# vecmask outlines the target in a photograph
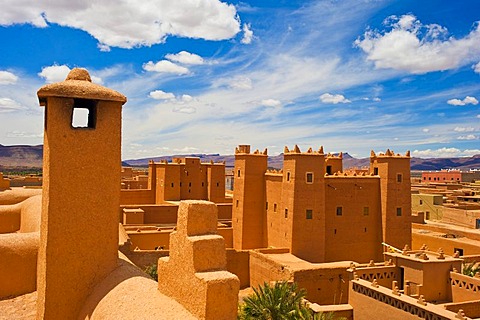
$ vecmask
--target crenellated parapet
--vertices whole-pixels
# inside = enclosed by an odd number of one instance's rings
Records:
[[[250,155],[250,154],[257,155],[268,155],[268,151],[266,147],[263,152],[259,151],[259,149],[257,149],[252,153],[250,153],[250,145],[239,145],[239,146],[235,148],[235,155],[245,154]]]
[[[380,158],[385,158],[389,157],[394,158],[410,158],[410,150],[406,151],[405,155],[402,155],[398,153],[396,155],[395,152],[393,150],[387,149],[385,153],[380,153],[376,154],[372,149],[371,152],[370,157],[371,159]]]
[[[285,155],[292,154],[314,155],[323,155],[324,153],[323,146],[321,146],[318,150],[314,150],[310,147],[306,152],[301,152],[300,147],[299,149],[298,145],[295,145],[293,149],[291,151],[286,145],[284,148],[284,153]]]
[[[343,152],[339,152],[341,153],[335,154],[328,153],[326,157],[328,159],[338,159],[342,160],[343,158]]]

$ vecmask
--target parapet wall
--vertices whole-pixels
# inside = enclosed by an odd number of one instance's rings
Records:
[[[480,297],[480,277],[472,277],[455,272],[450,272],[450,279],[452,291],[452,298],[453,302],[461,302],[473,300],[478,300]]]

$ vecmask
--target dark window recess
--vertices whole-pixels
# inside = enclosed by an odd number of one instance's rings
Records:
[[[287,172],[287,181],[290,181],[290,172]]]
[[[368,216],[369,214],[369,207],[364,207],[363,210],[363,214],[364,216]]]
[[[240,177],[240,170],[238,170],[237,173],[237,177]]]
[[[266,210],[268,210],[268,202],[266,202]]]
[[[396,215],[398,216],[402,216],[402,208],[397,208],[396,211]]]
[[[216,186],[219,187],[219,182],[218,183],[217,181]]]
[[[336,210],[336,215],[338,216],[342,216],[343,214],[343,208],[341,207],[337,207]]]
[[[313,210],[309,209],[307,209],[306,212],[306,219],[312,219],[313,217]]]
[[[288,218],[288,209],[285,209],[285,218]]]
[[[378,175],[379,169],[378,171],[378,167],[374,167],[374,175]]]
[[[401,183],[403,179],[402,174],[397,174],[397,182],[400,183]]]
[[[313,183],[313,173],[307,173],[306,176],[306,182],[309,183]]]
[[[171,183],[171,187],[173,188],[174,187],[174,183]]]
[[[72,114],[71,124],[73,128],[84,128],[95,129],[96,125],[97,110],[96,109],[97,102],[95,100],[83,99],[74,99]]]
[[[329,164],[326,168],[326,173],[330,175],[332,174],[332,166],[330,165]]]
[[[277,212],[277,205],[278,204],[274,203],[274,212]]]

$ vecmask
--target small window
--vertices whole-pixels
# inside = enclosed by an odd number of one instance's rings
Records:
[[[219,187],[219,182],[218,183],[217,181],[216,186]]]
[[[171,183],[171,187],[173,188],[174,187],[174,183]]]
[[[338,233],[337,232],[337,229],[334,229],[334,234]]]
[[[342,216],[343,214],[343,207],[337,207],[336,210],[336,215],[338,216]]]
[[[374,175],[378,175],[379,169],[378,171],[378,167],[374,167]]]
[[[278,204],[274,203],[274,212],[277,212],[277,205]]]
[[[182,182],[180,182],[180,187],[182,187]]]
[[[420,206],[421,205],[423,204],[423,200],[420,199],[419,202]]]
[[[464,250],[460,248],[454,248],[454,253],[458,252],[460,256],[463,256],[464,252]]]
[[[403,178],[402,174],[397,174],[397,182],[400,183],[402,182]]]
[[[332,174],[332,166],[330,165],[329,164],[326,168],[326,173],[330,175]]]
[[[266,210],[268,210],[268,202],[266,202]]]
[[[423,177],[423,180],[426,180],[426,177]]]
[[[237,177],[240,177],[240,168],[237,172]]]
[[[96,101],[87,99],[74,99],[72,114],[71,124],[73,128],[87,128],[94,129],[96,125]]]
[[[239,200],[236,200],[236,207],[240,206],[239,205]]]
[[[285,209],[285,213],[284,211],[285,218],[288,218],[288,209]]]
[[[189,187],[191,187],[191,182],[189,182]]]
[[[396,215],[398,216],[402,216],[402,208],[398,207],[400,208],[396,208]]]
[[[306,212],[306,219],[312,219],[313,215],[313,210],[309,209],[307,209]]]
[[[364,216],[368,216],[369,214],[369,207],[363,207],[363,214]]]
[[[287,181],[290,181],[290,172],[287,172]]]
[[[202,187],[204,187],[204,182],[202,182]]]
[[[307,173],[306,174],[306,182],[309,183],[313,183],[313,173],[309,172]]]
[[[365,226],[364,230],[365,234],[367,232],[367,228]]]

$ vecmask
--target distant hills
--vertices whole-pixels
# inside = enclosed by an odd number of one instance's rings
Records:
[[[4,146],[0,144],[0,171],[5,170],[31,168],[42,168],[43,149],[43,145],[31,146],[26,145]],[[411,170],[429,170],[452,169],[468,170],[471,169],[480,169],[480,154],[470,157],[446,158],[411,158]],[[147,158],[126,160],[122,161],[122,165],[126,166],[143,167],[147,167],[150,159],[156,162],[163,160],[171,161],[174,157],[199,157],[202,162],[208,162],[212,160],[215,162],[220,162],[225,161],[227,167],[234,167],[234,155],[204,154],[190,154],[188,155],[177,155]],[[344,168],[358,167],[359,168],[369,166],[369,158],[355,158],[344,152],[343,157],[343,162]],[[279,169],[283,167],[283,154],[268,157],[269,167]]]

